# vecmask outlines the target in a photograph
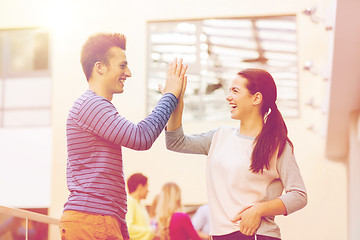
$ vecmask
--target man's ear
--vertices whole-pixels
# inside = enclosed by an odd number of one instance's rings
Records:
[[[96,62],[94,65],[94,69],[98,74],[102,75],[103,73],[103,66],[101,62]]]
[[[253,104],[255,105],[259,105],[261,104],[263,100],[263,96],[261,92],[257,92],[252,96],[254,96],[253,100]]]

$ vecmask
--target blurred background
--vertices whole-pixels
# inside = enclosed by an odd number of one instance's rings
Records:
[[[141,121],[151,110],[159,97],[156,85],[164,81],[167,63],[175,57],[182,57],[189,66],[189,82],[185,99],[184,130],[188,133],[198,133],[214,129],[222,125],[237,126],[237,122],[230,120],[225,101],[228,81],[232,80],[237,72],[248,67],[265,68],[272,74],[278,87],[278,104],[287,124],[290,138],[294,144],[296,157],[308,191],[308,206],[292,215],[276,217],[285,240],[360,240],[360,225],[357,217],[360,213],[360,117],[360,16],[357,12],[360,8],[360,2],[356,0],[252,0],[181,0],[106,0],[102,1],[84,0],[0,0],[0,206],[25,209],[59,218],[68,195],[66,184],[66,141],[65,126],[68,112],[73,103],[88,87],[80,62],[81,46],[90,35],[99,32],[121,32],[127,36],[127,57],[132,74],[125,84],[125,92],[112,100],[120,113],[134,122]],[[184,205],[197,206],[207,202],[205,177],[206,156],[177,154],[166,150],[163,132],[149,151],[141,152],[124,149],[125,178],[138,171],[149,177],[149,194],[145,202],[149,205],[164,183],[172,180],[181,186]],[[49,230],[41,228],[50,239],[59,239],[58,226],[52,225]],[[0,223],[6,223],[8,217],[0,214]],[[37,225],[28,223],[28,227]]]

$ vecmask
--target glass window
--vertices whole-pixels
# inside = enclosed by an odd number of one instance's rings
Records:
[[[278,105],[285,117],[299,117],[297,59],[296,16],[275,16],[273,17],[261,17],[230,19],[206,19],[191,21],[172,21],[148,22],[148,29],[149,54],[148,63],[148,98],[147,105],[148,113],[152,110],[161,95],[158,90],[158,83],[165,83],[167,65],[175,57],[182,57],[185,63],[189,65],[187,91],[184,99],[185,103],[184,120],[223,120],[228,118],[228,108],[225,99],[229,81],[233,79],[240,70],[247,68],[261,68],[270,72],[274,78],[278,88]]]
[[[34,39],[34,70],[48,70],[49,68],[49,36],[48,32],[44,32],[40,31],[35,34]]]
[[[50,109],[48,108],[40,109],[42,108],[34,108],[32,109],[14,109],[8,110],[4,113],[3,118],[3,127],[36,127],[49,126],[50,124]]]
[[[9,71],[10,73],[31,71],[33,67],[34,49],[33,42],[33,36],[27,31],[9,31],[10,49],[9,59],[10,65]]]
[[[3,87],[3,81],[0,76],[0,115],[1,113],[1,109],[3,109],[3,100],[4,96]],[[0,118],[1,119],[1,116]],[[0,121],[1,123],[1,120]]]
[[[3,64],[3,59],[2,61],[3,53],[3,35],[1,31],[0,32],[0,82],[1,80],[3,66],[2,66]]]
[[[50,78],[41,78],[32,78],[31,80],[24,78],[6,79],[5,84],[6,92],[4,98],[4,108],[10,109],[13,108],[30,108],[45,107],[50,108],[50,98],[51,100],[50,91]]]
[[[9,53],[10,60],[10,64],[9,73],[18,73],[34,71],[39,70],[48,70],[48,58],[49,38],[48,33],[40,30],[14,30],[8,32],[9,36],[10,54]]]
[[[49,31],[41,28],[37,29],[33,28],[31,29],[0,30],[0,127],[27,127],[50,126],[51,93],[51,84],[49,64]]]

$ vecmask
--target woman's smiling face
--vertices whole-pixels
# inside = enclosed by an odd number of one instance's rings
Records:
[[[231,83],[229,89],[229,93],[226,98],[227,102],[228,101],[231,108],[231,118],[234,119],[240,120],[246,116],[247,114],[253,110],[253,95],[250,94],[246,86],[247,82],[247,79],[243,77],[239,76],[237,76]]]

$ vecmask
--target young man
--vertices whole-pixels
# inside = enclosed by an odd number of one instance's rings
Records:
[[[135,173],[129,177],[127,181],[128,191],[129,195],[127,201],[128,205],[126,217],[126,221],[128,226],[130,237],[133,240],[151,240],[154,238],[156,229],[151,226],[149,216],[147,210],[144,205],[141,204],[141,200],[146,199],[148,192],[148,181],[147,177],[140,173]]]
[[[67,144],[68,150],[67,173],[67,182],[70,193],[68,200],[65,204],[63,214],[60,220],[60,232],[63,240],[92,239],[130,239],[125,219],[127,207],[122,155],[122,146],[136,150],[146,150],[150,148],[165,126],[171,114],[176,107],[178,102],[177,98],[186,84],[185,75],[187,66],[183,66],[181,60],[178,64],[176,58],[169,66],[164,89],[165,93],[161,98],[151,114],[137,124],[132,123],[118,113],[111,101],[114,94],[123,92],[125,82],[131,75],[125,52],[126,48],[126,40],[124,35],[117,33],[113,34],[99,34],[91,36],[84,44],[81,55],[81,63],[90,88],[76,100],[69,113],[67,121]]]

